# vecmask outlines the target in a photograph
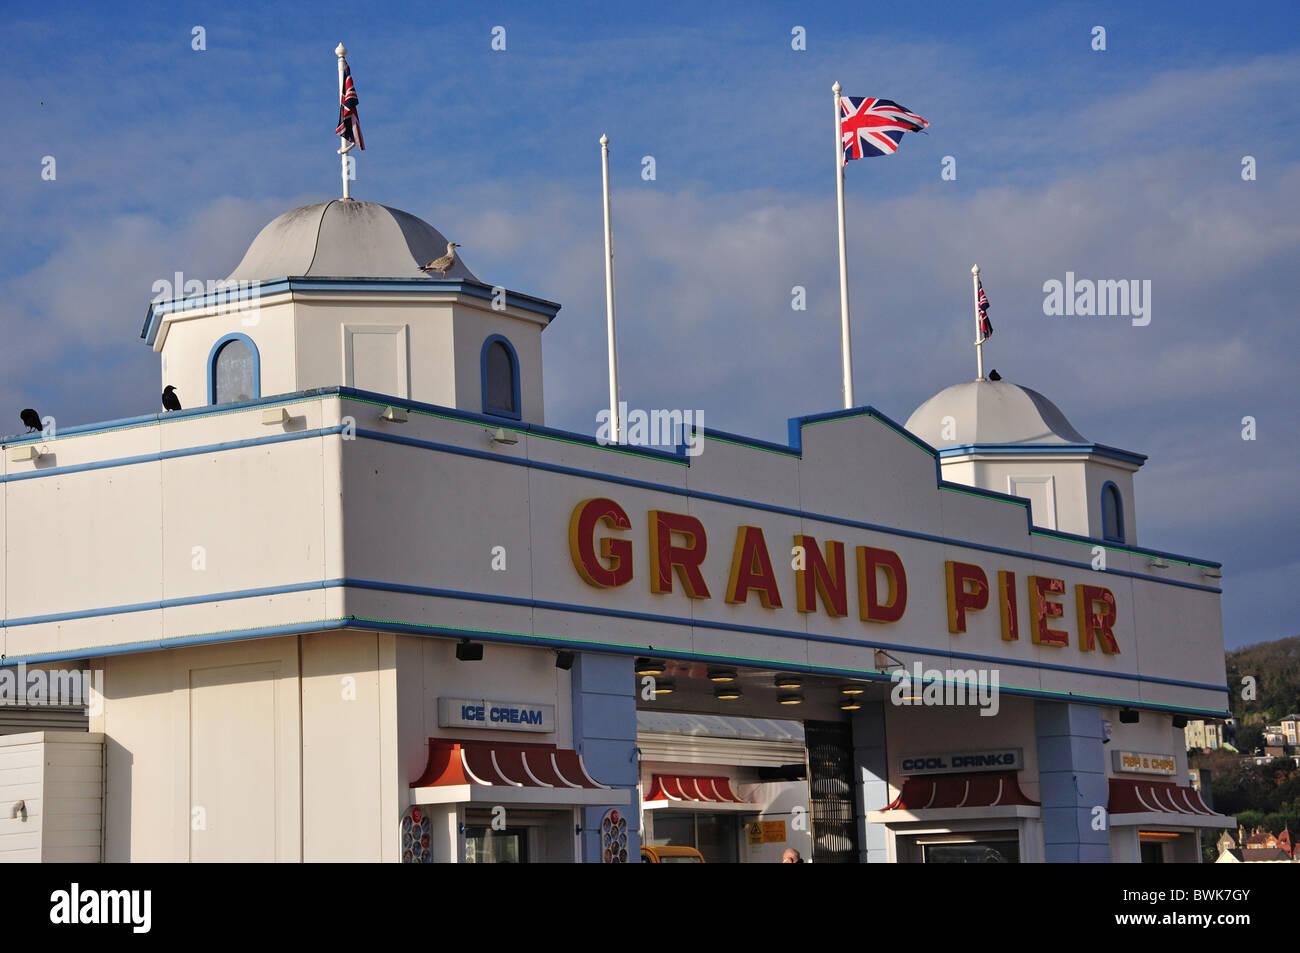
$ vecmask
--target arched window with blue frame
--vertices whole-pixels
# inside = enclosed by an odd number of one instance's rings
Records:
[[[1124,519],[1122,497],[1117,486],[1114,482],[1108,481],[1103,486],[1101,499],[1103,536],[1107,541],[1120,542],[1125,542]]]
[[[210,405],[223,404],[260,398],[260,357],[256,346],[246,334],[232,333],[221,338],[214,345],[208,358],[208,399]]]
[[[503,335],[495,334],[488,337],[484,343],[481,354],[482,405],[483,413],[517,420],[521,420],[521,392],[519,366],[516,352],[508,340]]]

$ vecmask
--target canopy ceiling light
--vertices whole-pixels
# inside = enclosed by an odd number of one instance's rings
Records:
[[[662,674],[664,670],[663,662],[647,658],[638,658],[635,665],[635,671],[637,675],[647,675],[656,676]]]
[[[798,689],[802,687],[802,680],[796,677],[785,675],[777,675],[774,681],[775,685],[778,689]]]
[[[708,671],[708,677],[711,681],[718,682],[731,682],[737,680],[737,673],[734,669],[720,668],[710,668]]]
[[[800,694],[791,693],[778,696],[778,702],[783,705],[797,705],[803,703],[803,696]]]
[[[864,685],[853,683],[849,683],[841,686],[840,690],[841,694],[848,695],[859,695],[864,693],[866,689]]]
[[[657,679],[653,690],[656,695],[663,694],[669,694],[675,691],[675,682],[671,679]]]
[[[721,700],[733,700],[741,698],[743,694],[742,690],[736,686],[728,686],[715,689],[715,698]]]

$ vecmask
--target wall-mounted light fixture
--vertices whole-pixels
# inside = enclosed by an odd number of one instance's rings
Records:
[[[11,460],[15,462],[28,461],[36,461],[41,455],[39,449],[33,444],[26,445],[14,448],[11,453]]]
[[[261,415],[261,423],[264,425],[283,425],[288,424],[291,418],[288,410],[284,407],[275,407],[271,408],[263,408]]]
[[[408,411],[404,408],[391,406],[387,406],[380,416],[383,420],[394,423],[405,423],[408,419]]]
[[[514,445],[518,443],[518,434],[512,431],[505,430],[504,428],[498,428],[490,432],[492,442],[504,445]]]
[[[1139,712],[1134,709],[1122,709],[1119,714],[1120,723],[1129,724],[1139,723]]]
[[[456,645],[456,658],[460,661],[478,661],[482,660],[484,652],[483,644],[472,642],[468,639],[464,639]]]
[[[575,653],[570,650],[559,650],[556,654],[556,658],[555,665],[557,669],[568,671],[572,668],[575,658]]]
[[[635,666],[635,673],[638,675],[645,675],[656,676],[662,674],[664,670],[664,664],[660,661],[648,658],[637,658]]]

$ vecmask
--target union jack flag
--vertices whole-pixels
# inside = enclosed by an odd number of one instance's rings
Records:
[[[870,97],[854,97],[842,96],[841,101],[841,120],[840,125],[845,164],[851,159],[889,155],[897,151],[900,140],[905,132],[918,132],[929,126],[929,122],[894,101]]]
[[[365,146],[359,124],[359,117],[357,112],[358,98],[350,71],[350,67],[344,63],[343,88],[340,99],[340,107],[338,123],[335,134],[358,146],[364,151]]]
[[[982,286],[982,280],[977,279],[978,296],[977,303],[981,340],[987,340],[993,334],[993,328],[988,316],[989,302]]]

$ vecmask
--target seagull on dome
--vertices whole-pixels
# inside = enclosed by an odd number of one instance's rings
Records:
[[[420,270],[427,272],[437,271],[441,277],[445,277],[447,272],[456,264],[457,258],[454,248],[461,247],[459,243],[447,242],[447,254],[420,266]]]

